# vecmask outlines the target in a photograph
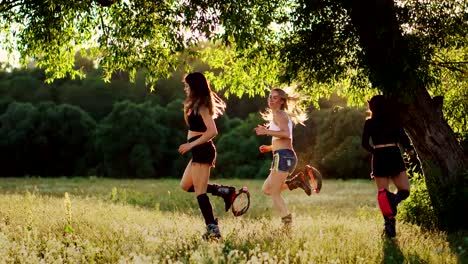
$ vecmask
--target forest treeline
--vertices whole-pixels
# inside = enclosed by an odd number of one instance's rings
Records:
[[[181,72],[175,72],[171,78],[158,81],[155,92],[150,92],[141,77],[130,83],[125,73],[114,75],[110,83],[102,82],[99,71],[81,61],[81,67],[89,67],[87,78],[74,80],[64,79],[48,84],[44,83],[45,73],[35,68],[0,73],[0,153],[3,166],[0,175],[4,177],[25,175],[47,177],[92,175],[117,178],[147,178],[180,177],[188,160],[188,155],[182,156],[177,152],[178,146],[186,140],[186,125],[183,118],[182,105],[184,97]],[[327,178],[369,178],[369,156],[360,145],[361,130],[366,116],[366,108],[346,107],[346,99],[336,96],[319,101],[320,110],[309,106],[309,117],[304,126],[298,125],[294,132],[294,144],[299,156],[299,168],[308,163],[318,167]],[[266,106],[266,99],[261,97],[225,98],[227,105],[227,113],[216,121],[220,133],[215,139],[218,152],[216,167],[213,172],[213,177],[264,178],[270,165],[271,155],[259,153],[258,146],[269,143],[270,138],[256,136],[253,129],[258,124],[266,123],[259,114]]]

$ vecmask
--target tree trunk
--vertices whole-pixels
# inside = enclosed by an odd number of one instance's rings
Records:
[[[440,169],[440,177],[437,179],[431,179],[431,182],[435,182],[442,187],[448,187],[455,183],[463,183],[462,173],[467,167],[467,159],[461,146],[455,136],[452,130],[444,119],[442,113],[442,104],[431,98],[426,89],[422,88],[416,88],[417,92],[417,96],[413,102],[409,107],[406,118],[404,118],[406,124],[405,128],[410,135],[419,155],[425,162],[426,167],[433,165]],[[433,173],[426,176],[433,176]]]
[[[442,116],[442,105],[440,99],[435,100],[431,98],[420,79],[417,70],[422,60],[421,56],[418,56],[419,51],[411,50],[403,36],[396,15],[394,3],[392,0],[343,0],[344,7],[348,10],[365,54],[364,64],[368,68],[370,81],[385,94],[397,99],[406,105],[405,112],[402,116],[407,131],[423,164],[423,169],[426,183],[441,229],[456,228],[465,225],[458,213],[466,207],[466,197],[462,197],[464,185],[462,173],[468,169],[468,161],[452,130]]]

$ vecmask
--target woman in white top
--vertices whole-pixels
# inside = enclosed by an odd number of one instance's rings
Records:
[[[295,118],[295,123],[301,123],[305,118],[305,114],[292,114],[292,111],[288,111],[288,101],[295,98],[289,97],[284,90],[276,88],[272,90],[268,98],[268,103],[269,111],[263,115],[266,120],[270,122],[268,126],[262,125],[258,125],[255,129],[257,135],[263,135],[272,136],[272,142],[270,146],[264,145],[260,146],[259,150],[263,153],[273,151],[273,158],[270,173],[263,185],[262,190],[265,194],[271,196],[275,209],[279,211],[283,223],[288,227],[292,221],[292,217],[288,210],[287,206],[281,195],[282,191],[288,188],[291,190],[299,187],[303,189],[306,193],[310,195],[311,189],[310,183],[303,174],[290,180],[286,181],[288,176],[294,171],[297,163],[297,157],[292,144],[293,140],[293,121],[291,117]]]

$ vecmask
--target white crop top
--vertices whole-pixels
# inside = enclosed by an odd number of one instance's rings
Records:
[[[272,119],[269,124],[269,130],[276,131],[280,131],[280,130],[279,126],[276,125]],[[291,120],[288,115],[288,125],[290,136],[291,142],[293,138],[292,128],[293,130],[293,124]],[[272,140],[280,139],[279,138],[279,137],[272,136]]]

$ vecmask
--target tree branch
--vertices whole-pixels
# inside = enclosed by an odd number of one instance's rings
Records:
[[[1,1],[0,4],[0,14],[4,13],[9,11],[15,7],[19,6],[23,4],[23,1],[17,1],[11,0],[13,1]]]
[[[443,62],[431,62],[431,64],[435,66],[442,67],[446,68],[450,70],[461,72],[461,73],[465,73],[466,71],[467,70],[465,65],[468,65],[468,61],[445,61]]]

